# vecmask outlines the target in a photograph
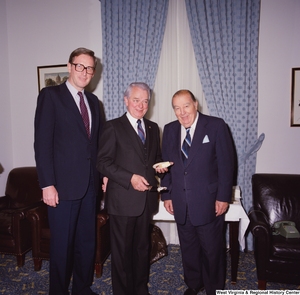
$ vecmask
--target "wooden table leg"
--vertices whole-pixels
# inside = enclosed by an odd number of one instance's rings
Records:
[[[231,284],[236,284],[237,280],[237,273],[239,258],[239,243],[238,239],[239,225],[239,221],[229,221],[229,233],[231,261]]]

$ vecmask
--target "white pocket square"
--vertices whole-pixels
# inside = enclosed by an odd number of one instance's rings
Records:
[[[208,143],[209,141],[208,135],[205,135],[205,136],[202,143]]]

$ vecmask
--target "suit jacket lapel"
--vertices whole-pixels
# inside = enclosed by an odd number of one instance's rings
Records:
[[[67,108],[74,117],[74,118],[78,123],[83,132],[86,134],[86,132],[85,127],[83,122],[82,117],[78,108],[76,104],[72,95],[68,89],[65,83],[64,83],[60,85],[63,93],[62,98],[67,107]],[[90,102],[89,105],[90,107]],[[90,108],[91,110],[91,107]]]
[[[206,122],[205,117],[200,114],[202,113],[199,113],[199,117],[197,123],[194,135],[192,141],[191,147],[189,152],[189,156],[187,161],[186,166],[188,166],[196,155],[198,155],[199,149],[201,149],[203,144],[202,142],[206,134],[206,126],[205,128]]]
[[[177,163],[181,163],[182,166],[183,164],[183,162],[181,148],[182,144],[181,139],[181,125],[178,120],[177,122],[174,126],[174,138],[173,142],[168,143],[171,145],[172,145],[172,155],[174,152],[177,158],[178,159],[174,158],[173,161]]]
[[[183,161],[181,147],[182,147],[181,136],[181,125],[178,120],[178,125],[177,125],[175,130],[176,138],[177,139],[175,143],[175,150],[178,151],[177,154],[179,161],[183,166]]]
[[[129,137],[132,142],[134,147],[136,150],[139,157],[144,161],[143,149],[143,145],[142,142],[134,129],[128,119],[125,113],[121,118],[122,125],[124,129],[124,134]]]
[[[63,96],[64,102],[67,106],[67,109],[70,110],[78,124],[80,129],[86,134],[86,132],[82,117],[74,99],[67,86],[66,83],[64,83],[60,85],[63,93],[62,98]],[[86,95],[91,113],[92,119],[91,137],[92,137],[92,133],[95,128],[95,124],[97,124],[97,122],[95,122],[95,112],[94,105],[88,93],[86,91],[85,95]]]
[[[76,104],[72,95],[68,89],[65,83],[60,85],[62,93],[62,97],[63,103],[67,105],[67,109],[71,110],[75,115],[77,118],[78,120],[78,114],[81,118],[79,110]]]
[[[93,135],[94,135],[95,129],[96,124],[98,124],[98,122],[96,122],[96,118],[95,107],[92,100],[89,95],[89,93],[85,92],[85,94],[87,98],[89,105],[89,106],[91,113],[91,117],[93,118],[90,118],[90,122],[92,122],[91,129],[91,139]],[[100,104],[99,107],[100,109]]]
[[[146,136],[146,147],[148,151],[148,155],[150,154],[152,145],[150,144],[152,143],[154,139],[153,138],[153,133],[152,128],[148,121],[146,120],[148,119],[144,119],[145,128]]]

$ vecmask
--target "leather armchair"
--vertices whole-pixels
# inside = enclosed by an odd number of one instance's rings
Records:
[[[254,252],[256,264],[258,283],[258,289],[265,290],[267,281],[291,284],[299,284],[300,280],[300,238],[292,238],[288,239],[280,235],[272,235],[272,228],[273,224],[278,221],[291,221],[295,222],[296,227],[300,232],[300,175],[284,174],[254,174],[252,177],[253,205],[248,214],[250,221],[250,229],[254,238]]]
[[[37,172],[35,167],[21,167],[12,169],[9,174],[6,185],[5,196],[0,198],[0,253],[16,255],[17,259],[17,265],[20,267],[24,265],[25,259],[25,254],[32,248],[31,239],[31,233],[30,224],[26,217],[26,212],[42,203],[42,194],[38,182]]]
[[[38,272],[41,268],[43,260],[49,260],[50,248],[50,230],[48,222],[48,215],[47,206],[43,203],[42,205],[27,212],[27,217],[30,221],[32,232],[32,256],[34,263],[34,270]],[[109,222],[109,217],[105,210],[101,210],[97,215],[96,226],[97,230],[96,235],[96,243],[95,266],[95,271],[96,277],[101,277],[104,263],[110,253],[110,245]]]

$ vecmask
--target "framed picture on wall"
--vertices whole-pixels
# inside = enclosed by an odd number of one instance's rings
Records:
[[[42,90],[41,89],[45,87],[58,85],[64,82],[68,79],[69,74],[68,71],[66,63],[61,65],[57,65],[39,66],[37,67],[38,79],[38,87],[40,92]]]
[[[296,126],[300,127],[300,68],[292,68],[292,82],[291,101],[291,127],[295,127]]]

